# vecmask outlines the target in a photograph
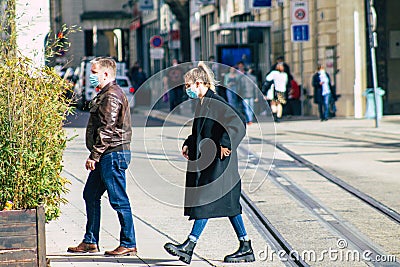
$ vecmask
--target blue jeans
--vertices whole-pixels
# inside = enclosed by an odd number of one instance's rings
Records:
[[[107,190],[109,201],[112,207],[117,213],[121,227],[120,236],[120,245],[129,248],[136,247],[136,241],[132,214],[129,199],[126,190],[126,181],[125,170],[127,169],[131,159],[131,155],[130,151],[113,152],[103,155],[98,163],[96,163],[95,170],[91,171],[88,178],[84,189],[83,196],[86,206],[87,219],[86,230],[83,242],[87,243],[96,244],[99,242],[100,219],[101,215],[100,200],[104,192]]]
[[[246,232],[241,214],[237,214],[239,215],[229,217],[231,223],[235,231],[237,236],[239,239],[244,237],[247,236],[247,232]],[[208,219],[196,219],[194,222],[192,230],[190,234],[190,235],[194,237],[198,240],[208,221]]]
[[[231,107],[235,108],[236,110],[237,106],[237,98],[236,89],[229,89],[229,87],[226,91],[227,101]]]
[[[244,109],[246,120],[247,123],[253,121],[253,116],[254,102],[254,98],[244,98],[242,101]]]
[[[321,101],[318,105],[320,116],[320,118],[321,120],[328,119],[329,113],[329,107],[331,94],[327,94],[322,96]]]

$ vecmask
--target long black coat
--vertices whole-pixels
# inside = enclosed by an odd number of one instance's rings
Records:
[[[189,161],[186,176],[185,201],[185,209],[184,214],[191,219],[197,219],[233,216],[237,215],[241,213],[241,206],[239,201],[241,192],[241,183],[238,168],[237,147],[245,135],[246,131],[246,127],[243,117],[228,105],[226,101],[212,91],[208,90],[203,100],[202,104],[199,102],[196,108],[195,116],[192,128],[192,134],[185,140],[184,145],[188,146]],[[230,156],[220,159],[220,146],[226,147],[231,150]]]
[[[312,77],[312,85],[314,89],[314,103],[316,104],[323,103],[322,96],[322,86],[320,83],[319,72],[316,72]],[[331,79],[328,73],[325,74],[327,75],[329,82],[329,87],[332,89]],[[336,94],[335,95],[336,97]]]

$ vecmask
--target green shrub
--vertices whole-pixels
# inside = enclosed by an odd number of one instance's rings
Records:
[[[68,101],[64,96],[65,91],[70,85],[55,72],[53,68],[47,67],[36,67],[30,59],[21,55],[15,44],[15,30],[14,23],[8,23],[6,29],[1,29],[0,34],[7,32],[8,38],[0,38],[0,158],[0,209],[8,201],[13,201],[13,209],[24,209],[35,208],[40,205],[44,205],[46,212],[46,220],[49,221],[56,218],[60,215],[59,205],[67,200],[62,197],[68,190],[66,185],[70,182],[60,175],[63,167],[62,162],[63,151],[66,147],[67,137],[62,125],[71,109]],[[49,47],[48,55],[52,56],[57,53],[57,48],[66,46],[60,42],[56,35]],[[13,18],[13,14],[9,13],[6,17]],[[67,28],[63,28],[68,31],[63,40],[70,33]]]

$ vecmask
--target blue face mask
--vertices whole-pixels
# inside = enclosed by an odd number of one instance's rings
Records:
[[[100,85],[100,83],[97,75],[96,75],[92,73],[91,75],[90,73],[89,80],[91,85],[96,88],[96,87]]]
[[[190,97],[188,98],[197,99],[199,97],[198,94],[198,92],[194,91],[190,88],[186,90],[186,94]]]

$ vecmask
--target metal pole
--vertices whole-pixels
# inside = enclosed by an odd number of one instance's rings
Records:
[[[371,57],[371,64],[373,79],[374,100],[375,106],[375,127],[377,128],[379,127],[378,108],[377,102],[379,96],[377,90],[378,86],[377,71],[376,60],[375,47],[377,47],[377,36],[375,31],[376,29],[376,15],[375,10],[373,6],[373,0],[367,0],[367,16],[368,26],[369,38],[369,42]]]
[[[278,4],[280,8],[280,17],[281,35],[281,48],[282,52],[281,55],[284,56],[285,52],[285,44],[284,27],[284,5],[283,1],[278,1]]]
[[[304,96],[303,91],[304,93],[304,89],[303,68],[303,44],[301,41],[299,44],[299,56],[300,72],[301,88],[300,92],[301,102],[301,116],[304,116]]]

